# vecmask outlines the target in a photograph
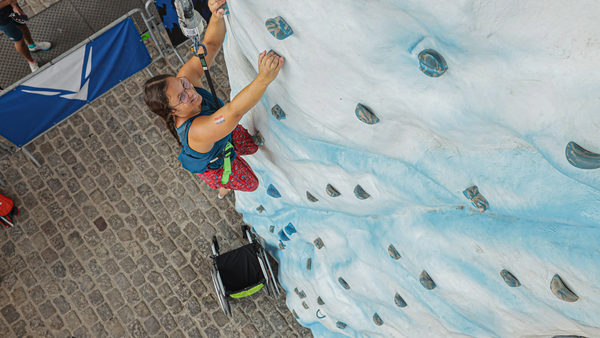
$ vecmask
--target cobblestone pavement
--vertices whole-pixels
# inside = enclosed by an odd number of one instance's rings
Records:
[[[0,337],[222,337],[312,337],[311,332],[299,325],[286,306],[284,296],[276,301],[262,291],[246,299],[232,301],[233,318],[229,319],[223,314],[213,294],[209,270],[210,238],[217,234],[223,252],[242,245],[240,227],[243,218],[235,211],[233,194],[222,200],[200,180],[180,167],[177,144],[160,120],[147,111],[141,98],[142,83],[150,76],[141,71],[27,147],[44,166],[38,169],[21,151],[0,163],[0,175],[8,184],[1,192],[13,198],[22,211],[14,228],[0,230]],[[228,99],[229,89],[224,59],[221,52],[211,70],[221,98]],[[172,54],[167,61],[161,61],[151,66],[153,73],[176,73],[177,59]],[[189,50],[183,46],[180,51],[189,58]]]
[[[19,6],[23,9],[24,13],[30,17],[41,12],[55,3],[61,0],[18,0]]]

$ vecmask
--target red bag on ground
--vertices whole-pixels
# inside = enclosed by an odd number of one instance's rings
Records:
[[[0,223],[7,227],[12,227],[14,224],[13,217],[19,214],[19,209],[15,206],[13,200],[8,197],[0,193]]]

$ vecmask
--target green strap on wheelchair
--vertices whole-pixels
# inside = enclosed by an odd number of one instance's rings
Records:
[[[234,148],[232,144],[228,141],[225,146],[224,150],[223,151],[223,170],[222,174],[221,183],[222,185],[226,185],[229,181],[229,178],[232,171],[231,170],[231,155]]]

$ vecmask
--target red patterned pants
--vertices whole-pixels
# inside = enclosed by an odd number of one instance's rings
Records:
[[[257,189],[259,185],[258,179],[249,165],[240,155],[248,155],[256,153],[259,147],[255,144],[247,130],[242,126],[238,124],[232,134],[233,144],[237,156],[231,163],[231,170],[232,172],[226,185],[221,185],[222,169],[209,169],[203,173],[197,173],[198,176],[213,189],[225,188],[240,191],[253,191]]]

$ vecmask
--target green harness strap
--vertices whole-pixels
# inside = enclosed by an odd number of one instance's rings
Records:
[[[223,170],[222,174],[221,183],[222,185],[226,185],[229,181],[229,179],[231,172],[231,155],[234,148],[232,144],[228,141],[225,146],[224,150],[223,151]]]

